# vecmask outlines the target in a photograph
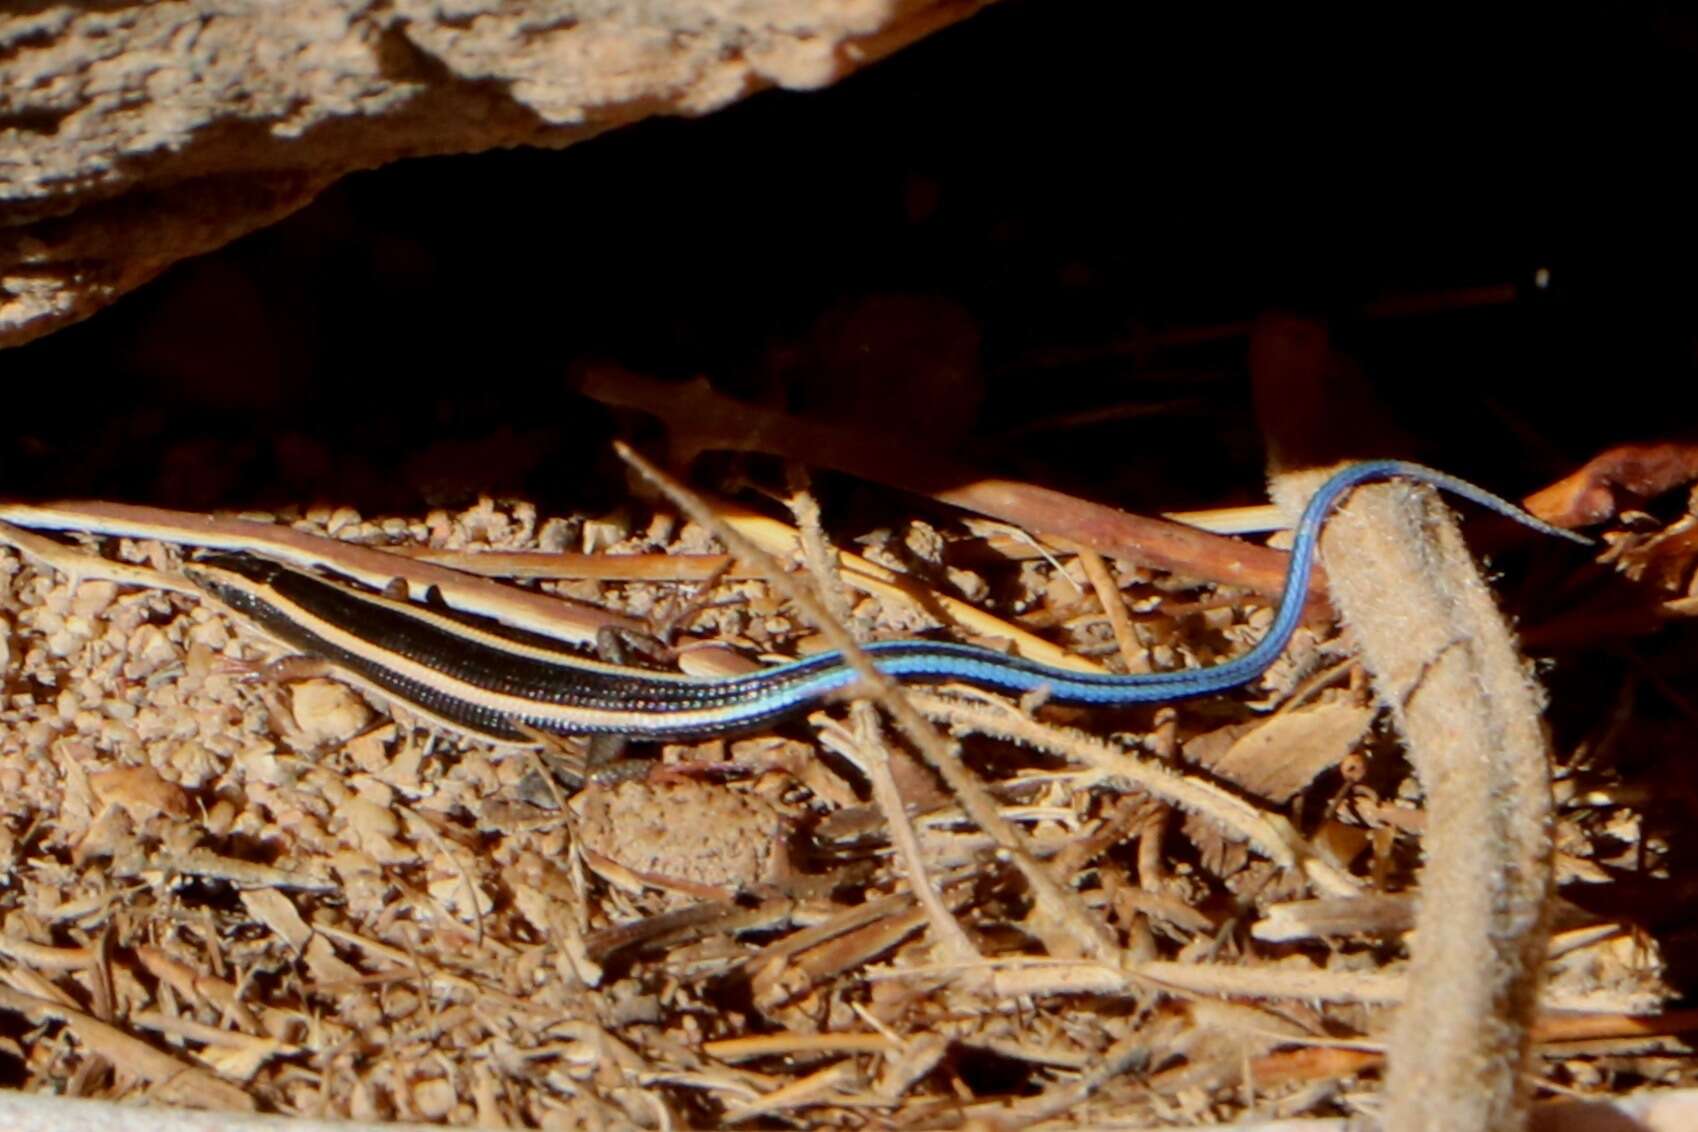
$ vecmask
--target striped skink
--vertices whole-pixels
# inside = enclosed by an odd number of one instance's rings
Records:
[[[820,654],[735,677],[704,677],[635,668],[592,660],[554,640],[478,618],[348,588],[265,558],[215,553],[185,563],[189,580],[282,642],[333,664],[347,680],[379,696],[400,700],[424,716],[451,729],[502,743],[535,743],[537,731],[557,735],[602,733],[656,739],[705,737],[748,729],[802,711],[853,685],[857,677],[838,652]],[[1247,683],[1265,671],[1283,651],[1299,621],[1322,525],[1337,501],[1362,482],[1403,477],[1437,486],[1542,532],[1585,544],[1591,540],[1548,524],[1474,485],[1422,466],[1398,461],[1373,461],[1347,465],[1319,487],[1298,521],[1279,609],[1268,631],[1252,649],[1229,661],[1207,668],[1132,675],[1082,674],[962,644],[922,641],[881,642],[863,646],[878,668],[902,681],[959,683],[1009,694],[1041,693],[1054,702],[1101,706],[1145,704],[1216,693]]]

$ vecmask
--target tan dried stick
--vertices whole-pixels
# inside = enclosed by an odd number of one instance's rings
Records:
[[[956,728],[1024,744],[1090,767],[1103,776],[1115,778],[1158,799],[1206,818],[1226,835],[1247,844],[1282,867],[1301,867],[1318,892],[1343,897],[1361,892],[1359,883],[1312,851],[1285,818],[1261,811],[1245,800],[1204,779],[1185,776],[1153,760],[1140,757],[1077,730],[1048,725],[994,703],[979,703],[928,693],[910,693],[910,700],[928,717]]]
[[[1136,673],[1149,671],[1148,656],[1138,641],[1123,597],[1110,567],[1103,557],[1091,548],[1074,544],[1080,563],[1096,594],[1111,627],[1117,646],[1129,672]]]
[[[893,845],[914,894],[951,962],[968,963],[978,959],[980,954],[944,906],[938,889],[933,883],[899,789],[890,768],[890,753],[885,745],[877,713],[866,703],[858,703],[851,709],[852,729],[841,729],[832,724],[822,734],[823,743],[852,762],[869,778],[875,800],[885,817]]]
[[[643,629],[637,620],[594,606],[516,588],[426,562],[393,555],[377,549],[311,534],[274,522],[218,517],[126,504],[95,501],[68,501],[44,504],[0,503],[0,520],[35,530],[52,530],[146,539],[212,549],[257,553],[308,570],[325,567],[381,590],[398,580],[405,583],[410,595],[423,601],[433,591],[449,605],[570,641],[594,643],[603,627]]]
[[[1546,744],[1540,718],[1543,701],[1452,520],[1428,488],[1393,483],[1358,490],[1323,535],[1333,598],[1357,636],[1363,661],[1400,732],[1427,796],[1426,856],[1407,998],[1390,1042],[1385,1127],[1392,1132],[1520,1128],[1527,1120],[1531,1024],[1548,934],[1547,897],[1551,882],[1550,791]],[[1292,515],[1327,473],[1323,470],[1278,478],[1274,495]]]

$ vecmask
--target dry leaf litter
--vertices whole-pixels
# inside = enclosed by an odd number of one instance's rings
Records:
[[[496,749],[431,732],[330,680],[256,681],[247,662],[281,655],[273,645],[192,599],[45,572],[8,551],[1,557],[5,700],[0,716],[0,858],[7,872],[0,934],[8,1023],[0,1042],[18,1088],[310,1115],[523,1127],[944,1126],[979,1119],[1059,1127],[1156,1124],[1370,1111],[1387,996],[1402,954],[1422,818],[1418,793],[1342,653],[1308,638],[1250,695],[1105,717],[1040,707],[1044,727],[1088,726],[1133,757],[1214,782],[1303,835],[1305,851],[1362,883],[1360,898],[1319,896],[1302,871],[1249,848],[1241,833],[1058,755],[959,728],[969,762],[1126,957],[1119,971],[1086,962],[1063,926],[1040,922],[1018,872],[963,818],[931,774],[899,753],[894,766],[940,895],[983,957],[975,966],[942,963],[861,778],[798,723],[763,737],[664,747],[654,774],[569,794],[545,753]],[[951,563],[960,533],[921,525],[865,540],[866,553],[1037,629],[1060,628],[1080,654],[1113,654],[1115,641],[1077,561],[1027,560],[972,569]],[[663,518],[635,532],[625,517],[541,522],[527,506],[483,503],[461,514],[368,523],[347,510],[306,513],[298,527],[374,545],[692,553],[716,550],[701,530]],[[1570,885],[1658,875],[1665,843],[1647,833],[1630,785],[1584,754],[1559,767],[1559,872]],[[1548,998],[1607,1013],[1655,1009],[1663,997],[1657,945],[1624,924],[1567,906],[1559,916]],[[777,656],[812,638],[760,580],[739,579],[696,604],[686,586],[565,581],[553,589],[660,623],[689,607],[688,631]],[[1214,663],[1253,642],[1269,615],[1227,593],[1122,572],[1146,668]],[[1547,1047],[1546,1070],[1568,1090],[1606,1089],[1626,1073],[1649,1083],[1691,1079],[1685,1044],[1664,1036],[1613,1036]],[[856,630],[899,637],[933,627],[920,607],[861,598],[851,608]],[[175,552],[150,542],[105,540],[102,554],[168,567]],[[1674,532],[1634,537],[1628,566],[1663,569]],[[1195,985],[1174,990],[1173,971],[1195,971]]]

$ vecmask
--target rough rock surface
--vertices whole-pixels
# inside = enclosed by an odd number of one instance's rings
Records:
[[[651,114],[702,114],[766,86],[818,87],[984,5],[988,0],[355,0],[292,0],[288,4],[216,0],[110,0],[97,4],[26,0],[0,9],[0,345],[21,343],[87,315],[183,258],[211,249],[300,208],[342,174],[414,155],[471,152],[516,145],[560,147]]]

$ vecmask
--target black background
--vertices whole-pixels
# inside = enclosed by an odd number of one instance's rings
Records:
[[[220,252],[184,264],[88,321],[0,357],[12,411],[0,436],[0,491],[15,496],[99,495],[195,508],[323,501],[405,511],[491,492],[525,494],[557,507],[600,505],[623,490],[606,438],[633,428],[571,392],[573,367],[602,359],[665,378],[707,374],[720,388],[782,408],[807,402],[785,383],[809,368],[809,343],[821,321],[879,296],[924,295],[964,312],[977,332],[981,382],[961,390],[974,422],[971,461],[1139,508],[1255,498],[1263,470],[1237,326],[1273,309],[1323,316],[1422,457],[1511,493],[1544,483],[1611,442],[1686,433],[1694,420],[1693,106],[1698,38],[1691,12],[1673,5],[1579,15],[1410,10],[1405,24],[1379,17],[1152,13],[1113,3],[1007,3],[996,6],[822,92],[767,92],[701,120],[653,120],[560,152],[513,151],[413,161],[347,179],[305,210]],[[1517,301],[1393,319],[1362,314],[1388,297],[1513,284]],[[1078,427],[1017,431],[1037,419],[1146,403],[1167,405],[1158,414]],[[943,407],[935,388],[878,407],[892,427],[920,432]]]

